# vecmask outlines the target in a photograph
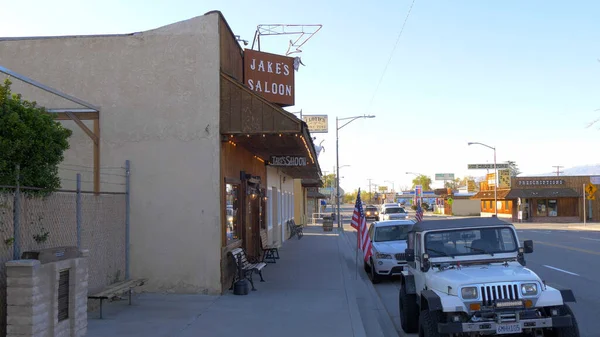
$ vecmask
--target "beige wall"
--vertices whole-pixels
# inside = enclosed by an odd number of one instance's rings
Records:
[[[273,190],[273,186],[277,189],[279,201],[279,205],[277,208],[277,214],[272,214],[272,227],[269,231],[269,240],[280,246],[286,239],[289,235],[287,230],[286,223],[287,220],[293,218],[294,208],[294,179],[293,179],[285,174],[279,169],[275,167],[267,166],[267,188]],[[286,201],[289,203],[284,207]]]
[[[294,184],[293,188],[294,194],[294,219],[296,224],[305,224],[306,222],[305,214],[306,194],[306,189],[302,185],[302,179],[294,179]]]
[[[480,200],[462,199],[454,199],[452,206],[452,211],[453,215],[458,216],[468,216],[479,215],[481,211]]]
[[[100,107],[102,167],[120,167],[126,159],[131,160],[131,276],[149,278],[146,290],[153,291],[197,292],[220,293],[220,230],[219,193],[219,61],[218,14],[211,14],[145,32],[124,36],[34,39],[0,42],[0,65]],[[75,131],[66,155],[66,163],[92,167],[92,147],[89,138],[71,123],[66,123]],[[63,100],[55,100],[37,90],[15,82],[14,89],[30,99],[52,108],[78,107]],[[123,188],[119,185],[104,183],[101,189]],[[65,181],[64,188],[72,187]],[[88,184],[83,187],[88,190],[92,187]]]

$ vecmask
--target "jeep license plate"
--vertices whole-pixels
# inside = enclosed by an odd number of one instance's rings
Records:
[[[496,333],[499,334],[512,334],[521,333],[522,329],[520,323],[514,323],[512,324],[497,324],[496,327]]]

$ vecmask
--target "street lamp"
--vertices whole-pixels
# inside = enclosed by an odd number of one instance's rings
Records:
[[[332,209],[334,213],[337,213],[333,205],[337,205],[337,201],[336,203],[333,203],[333,193],[332,195]],[[339,179],[337,179],[337,174],[336,176],[336,191],[339,184]],[[343,165],[338,168],[350,167],[352,165]],[[339,170],[336,170],[336,166],[335,168],[334,166],[334,172],[337,171],[339,174]],[[343,178],[345,177],[340,177]]]
[[[364,118],[374,118],[374,115],[364,115],[362,116],[357,116],[341,118],[336,117],[336,164],[337,168],[336,179],[337,185],[336,183],[337,207],[337,214],[338,228],[343,228],[341,224],[340,215],[340,201],[339,178],[339,130],[350,123],[357,119]],[[345,120],[349,120],[341,126],[339,126],[339,122]]]
[[[498,178],[497,172],[496,153],[496,148],[479,142],[468,142],[468,145],[480,145],[488,148],[493,150],[494,152],[494,176],[495,180],[494,189],[494,202],[495,216],[497,217],[498,213],[497,209],[498,207],[497,202],[497,198]]]

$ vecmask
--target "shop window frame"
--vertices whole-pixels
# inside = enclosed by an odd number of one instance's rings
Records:
[[[244,202],[242,192],[242,180],[235,178],[228,178],[226,177],[224,182],[223,193],[223,207],[222,211],[223,217],[222,224],[223,242],[223,246],[228,247],[235,245],[239,245],[242,241],[242,235],[241,231],[243,228],[243,204]],[[237,224],[238,238],[237,239],[229,240],[227,237],[227,185],[236,185],[238,188],[237,192],[238,196],[238,202],[237,200],[238,208],[237,207],[238,218]]]
[[[544,199],[546,198],[542,199],[537,199],[536,202],[536,208],[535,212],[536,216],[548,217],[548,208],[547,204],[548,199]],[[544,211],[542,212],[540,212],[540,206],[543,206]]]

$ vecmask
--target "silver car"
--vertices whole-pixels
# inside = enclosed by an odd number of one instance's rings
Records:
[[[407,247],[407,239],[408,233],[414,224],[413,220],[389,220],[375,222],[371,224],[368,234],[372,244],[372,255],[370,259],[364,262],[364,269],[369,275],[372,282],[376,283],[380,282],[382,276],[400,275],[407,263],[405,257],[405,250]]]

